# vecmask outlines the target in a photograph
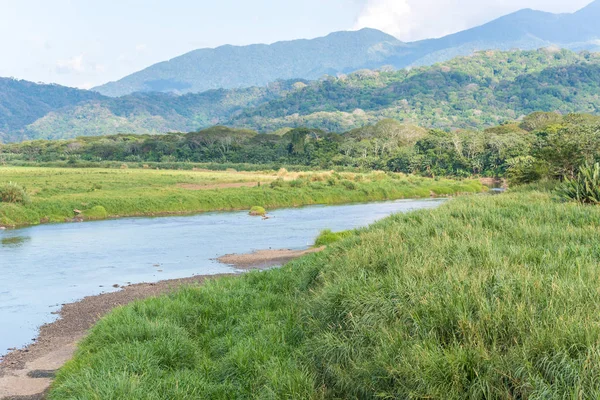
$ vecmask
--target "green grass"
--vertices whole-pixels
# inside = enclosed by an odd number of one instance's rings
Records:
[[[14,182],[26,188],[31,201],[27,204],[0,203],[0,225],[13,226],[70,220],[75,216],[74,210],[84,211],[83,218],[97,219],[101,217],[152,215],[227,210],[247,210],[258,204],[268,209],[279,207],[319,204],[330,204],[419,197],[428,197],[431,191],[439,196],[462,192],[480,192],[483,186],[475,180],[458,181],[430,179],[378,173],[361,174],[321,172],[291,173],[284,170],[277,172],[187,171],[137,169],[74,169],[18,167],[0,167],[0,184]],[[245,183],[261,183],[261,187],[215,188],[218,184]],[[361,180],[355,185],[344,185],[345,178]],[[207,190],[195,190],[207,185],[213,189]],[[267,183],[277,180],[278,184],[273,187]],[[294,187],[296,181],[308,183]],[[98,213],[102,206],[107,213]]]
[[[393,216],[332,245],[324,252],[299,259],[279,269],[211,281],[201,287],[188,287],[169,296],[146,300],[115,310],[95,326],[79,348],[74,359],[61,369],[50,393],[49,399],[337,399],[575,399],[600,398],[600,275],[597,268],[600,257],[600,208],[554,201],[550,193],[527,190],[498,196],[461,197],[438,208]]]
[[[316,239],[314,246],[317,247],[323,246],[327,246],[347,238],[355,234],[356,231],[352,230],[347,231],[333,232],[330,230],[323,230]]]

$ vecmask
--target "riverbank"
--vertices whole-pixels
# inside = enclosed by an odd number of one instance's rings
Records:
[[[430,179],[398,174],[372,173],[297,172],[175,171],[162,170],[74,169],[15,167],[0,167],[0,184],[14,182],[24,187],[31,200],[25,204],[0,202],[0,227],[14,227],[55,222],[69,222],[123,217],[142,216],[176,215],[215,211],[249,210],[252,206],[261,206],[268,209],[319,204],[338,204],[450,195],[481,192],[484,186],[477,180]]]
[[[79,301],[63,305],[59,313],[60,319],[52,323],[42,326],[38,336],[33,343],[22,349],[14,349],[4,356],[0,356],[0,400],[26,397],[30,400],[43,399],[58,369],[71,359],[77,347],[77,344],[96,323],[105,315],[116,308],[139,300],[168,294],[184,286],[194,286],[203,284],[207,279],[216,279],[227,275],[219,275],[202,275],[179,279],[161,281],[154,283],[143,283],[124,286],[119,291],[86,297]],[[231,254],[220,257],[218,261],[244,270],[263,269],[285,264],[294,259],[324,250],[324,247],[301,250],[262,250],[247,254]]]
[[[303,257],[279,269],[210,281],[200,289],[186,289],[114,311],[93,328],[74,359],[59,372],[49,398],[190,398],[199,393],[208,398],[244,398],[259,395],[274,398],[352,398],[377,396],[393,398],[565,398],[575,393],[582,398],[597,398],[600,394],[600,316],[596,311],[600,300],[597,250],[600,246],[600,209],[555,201],[551,193],[533,190],[494,196],[462,197],[437,209],[396,215],[331,245],[323,252]]]
[[[61,318],[52,323],[42,326],[34,343],[22,349],[15,349],[0,359],[0,398],[20,396],[32,396],[31,398],[42,398],[42,394],[47,390],[57,370],[65,364],[73,355],[79,342],[91,327],[107,313],[118,307],[126,305],[138,300],[167,294],[187,285],[193,286],[202,284],[208,279],[215,279],[225,275],[197,276],[188,278],[162,281],[155,283],[143,283],[126,286],[117,291],[88,297],[76,302],[63,305],[59,314]]]

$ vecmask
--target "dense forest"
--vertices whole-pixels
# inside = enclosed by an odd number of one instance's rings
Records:
[[[600,160],[600,117],[587,114],[559,114],[536,112],[517,122],[512,122],[481,130],[467,130],[445,131],[437,129],[428,129],[387,119],[371,125],[341,133],[333,133],[311,128],[284,129],[267,134],[260,134],[255,131],[218,126],[194,132],[159,135],[116,135],[100,137],[82,137],[70,140],[54,141],[38,141],[1,145],[0,150],[0,163],[49,162],[63,163],[74,166],[83,166],[106,161],[138,163],[140,167],[149,162],[174,163],[247,163],[272,167],[297,166],[321,168],[346,168],[371,169],[418,174],[426,176],[466,176],[477,175],[499,177],[507,176],[522,182],[533,181],[545,176],[552,177],[573,176],[582,163]]]
[[[282,128],[309,127],[331,132],[342,132],[374,124],[387,118],[428,128],[447,129],[482,129],[518,119],[535,111],[570,113],[597,113],[600,108],[600,55],[588,52],[576,53],[567,50],[543,49],[534,51],[492,51],[480,52],[429,67],[410,68],[396,71],[386,68],[377,71],[365,70],[335,77],[325,77],[317,81],[292,80],[275,82],[265,87],[213,91],[179,96],[162,93],[140,93],[118,98],[108,98],[89,92],[52,86],[40,88],[26,82],[14,81],[7,83],[20,89],[0,98],[0,140],[6,142],[36,139],[61,139],[82,136],[95,136],[124,133],[147,134],[193,131],[215,125],[225,125],[265,133]],[[42,102],[33,103],[26,100],[33,94]],[[62,96],[67,100],[53,103],[53,98]]]

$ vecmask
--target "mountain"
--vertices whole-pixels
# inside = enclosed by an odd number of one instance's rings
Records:
[[[299,40],[280,42],[269,45],[232,46],[228,45],[212,49],[200,49],[165,62],[158,63],[144,70],[94,89],[103,94],[111,96],[120,96],[128,93],[153,91],[181,93],[198,92],[212,89],[263,86],[276,80],[297,78],[316,79],[326,74],[334,75],[340,72],[350,72],[358,69],[379,67],[385,64],[385,60],[391,56],[402,43],[395,38],[382,32],[372,29],[365,29],[355,32],[337,32],[324,37],[311,40]]]
[[[224,46],[213,49],[200,49],[152,66],[115,82],[108,83],[93,89],[107,96],[119,96],[137,92],[147,92],[151,91],[181,93],[199,92],[211,89],[262,86],[279,79],[300,78],[314,80],[326,75],[334,76],[362,69],[375,69],[388,65],[399,69],[411,66],[430,65],[481,50],[493,49],[502,50],[518,49],[527,50],[553,46],[575,50],[600,50],[600,0],[596,0],[576,13],[568,14],[555,14],[527,9],[502,17],[483,25],[441,38],[408,43],[404,43],[389,35],[373,29],[365,29],[353,32],[337,32],[322,38],[281,42],[270,45]]]
[[[0,142],[20,141],[34,139],[59,139],[80,136],[97,136],[118,133],[128,133],[153,134],[174,131],[189,131],[216,124],[222,121],[231,119],[246,109],[254,107],[284,95],[310,82],[293,80],[275,82],[266,86],[226,90],[222,89],[178,96],[167,93],[137,93],[117,98],[106,97],[96,93],[77,89],[69,89],[69,101],[60,101],[60,95],[66,96],[60,89],[66,89],[53,85],[40,85],[29,82],[17,81],[17,83],[28,90],[0,94],[7,101],[0,101],[0,122],[9,119],[11,123],[4,128],[0,127]],[[38,105],[28,96],[32,93],[47,93],[57,90],[55,108],[45,102]],[[1,108],[4,103],[21,112],[17,116],[11,110]],[[41,94],[40,99],[46,98]]]
[[[46,85],[8,78],[0,78],[0,141],[9,138],[9,132],[15,132],[32,123],[52,111],[77,104],[85,101],[102,99],[106,97],[94,92],[80,90],[57,85]]]
[[[345,131],[389,118],[421,126],[445,129],[468,128],[483,128],[519,118],[534,111],[600,113],[600,54],[587,52],[577,53],[568,50],[542,49],[533,51],[486,51],[429,66],[393,71],[362,70],[338,77],[314,81],[298,80],[278,81],[267,86],[227,90],[223,89],[179,96],[166,93],[138,93],[118,98],[104,97],[92,92],[73,90],[69,98],[71,103],[59,101],[54,109],[32,122],[32,118],[22,118],[20,124],[13,123],[13,130],[4,131],[4,142],[30,139],[55,139],[123,133],[145,133],[187,132],[218,124],[269,132],[283,128],[304,126],[339,132]],[[57,87],[20,82],[31,93],[49,91]],[[14,105],[24,102],[15,94]],[[44,111],[39,107],[38,116]]]

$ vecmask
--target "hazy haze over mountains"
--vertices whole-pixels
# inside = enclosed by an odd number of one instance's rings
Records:
[[[404,43],[392,36],[373,29],[334,33],[322,38],[281,42],[270,45],[224,46],[213,49],[200,49],[149,67],[115,82],[108,83],[93,89],[105,95],[119,96],[136,92],[154,91],[180,93],[199,92],[211,89],[262,86],[278,79],[317,79],[324,75],[335,75],[365,68],[371,69],[388,65],[399,68],[416,65],[428,65],[462,55],[467,55],[477,50],[492,49],[508,50],[513,48],[526,49],[554,46],[575,50],[597,50],[600,46],[600,0],[596,1],[579,11],[571,14],[555,14],[527,9],[499,18],[484,25],[441,38],[408,43]]]

